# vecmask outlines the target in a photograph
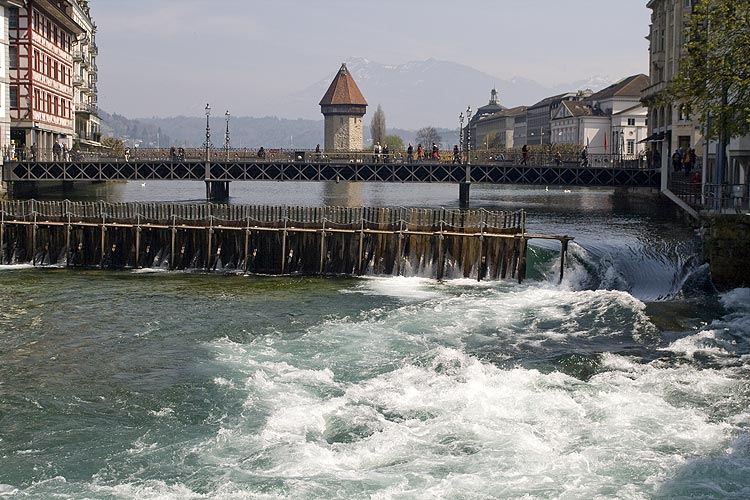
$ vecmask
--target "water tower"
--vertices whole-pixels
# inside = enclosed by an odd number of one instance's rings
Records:
[[[363,123],[362,118],[366,112],[367,103],[362,94],[344,63],[339,70],[319,104],[324,118],[325,129],[324,136],[324,148],[326,152],[345,151],[361,151],[363,147]]]

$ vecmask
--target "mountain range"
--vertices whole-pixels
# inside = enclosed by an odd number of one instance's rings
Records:
[[[493,87],[498,91],[501,104],[507,107],[533,104],[546,97],[565,92],[585,89],[598,90],[617,81],[605,76],[597,76],[566,84],[546,86],[529,79],[519,77],[499,78],[459,63],[431,59],[398,65],[387,65],[360,58],[351,58],[345,61],[356,82],[369,104],[368,113],[365,117],[365,142],[369,136],[370,118],[379,104],[386,115],[387,134],[401,135],[405,142],[413,142],[417,130],[423,127],[432,126],[441,129],[447,144],[457,142],[458,117],[470,105],[474,110],[488,103]],[[323,142],[323,123],[318,104],[339,67],[332,69],[330,75],[281,100],[276,109],[276,116],[256,117],[232,117],[229,124],[232,147],[282,147],[310,149]],[[147,145],[167,147],[171,145],[199,146],[205,142],[205,117],[140,118],[133,120],[120,115],[102,112],[104,134],[142,142],[143,148]],[[226,123],[221,115],[211,120],[212,142],[217,147],[223,146]]]
[[[344,62],[369,104],[368,113],[380,104],[385,113],[387,122],[401,128],[414,129],[430,126],[453,128],[458,126],[458,115],[470,106],[475,109],[488,103],[493,87],[498,91],[501,104],[507,107],[533,104],[546,97],[564,92],[590,89],[596,91],[615,82],[610,77],[596,76],[583,80],[549,87],[523,77],[500,78],[459,63],[431,59],[398,65],[387,65],[361,58],[351,58]],[[288,97],[281,106],[279,116],[310,118],[320,117],[318,103],[330,84],[338,68],[334,68],[329,76]]]

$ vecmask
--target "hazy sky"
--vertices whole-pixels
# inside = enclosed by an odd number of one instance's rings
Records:
[[[646,0],[377,0],[91,0],[92,15],[98,27],[99,104],[103,109],[130,117],[201,115],[207,101],[214,110],[230,109],[235,116],[262,116],[273,114],[274,103],[334,73],[346,58],[362,57],[385,64],[398,64],[431,58],[462,63],[501,79],[523,76],[547,85],[571,82],[600,74],[614,78],[648,71],[647,40],[650,10],[645,7]],[[475,97],[477,102],[487,100],[485,95]]]

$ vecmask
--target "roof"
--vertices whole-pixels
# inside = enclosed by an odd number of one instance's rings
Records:
[[[645,74],[638,74],[626,78],[592,95],[589,100],[593,102],[614,97],[632,97],[640,99],[641,91],[650,85],[650,80]]]
[[[564,100],[567,97],[575,97],[577,93],[569,92],[565,92],[567,93],[562,93],[554,96],[548,97],[538,102],[533,105],[528,107],[528,109],[533,109],[545,106],[549,106],[555,102]]]
[[[353,105],[368,106],[367,102],[355,82],[347,68],[344,62],[318,105],[322,106],[333,105]]]

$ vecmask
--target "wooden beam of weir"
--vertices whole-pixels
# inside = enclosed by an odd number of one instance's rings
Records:
[[[142,231],[140,227],[134,227],[135,235],[135,247],[136,251],[135,260],[135,268],[140,270],[141,266],[140,258],[141,259],[140,253],[141,235],[141,231]]]
[[[569,240],[564,238],[561,241],[561,246],[560,269],[559,280],[558,284],[562,283],[564,275],[564,271],[565,261],[568,245]]]

